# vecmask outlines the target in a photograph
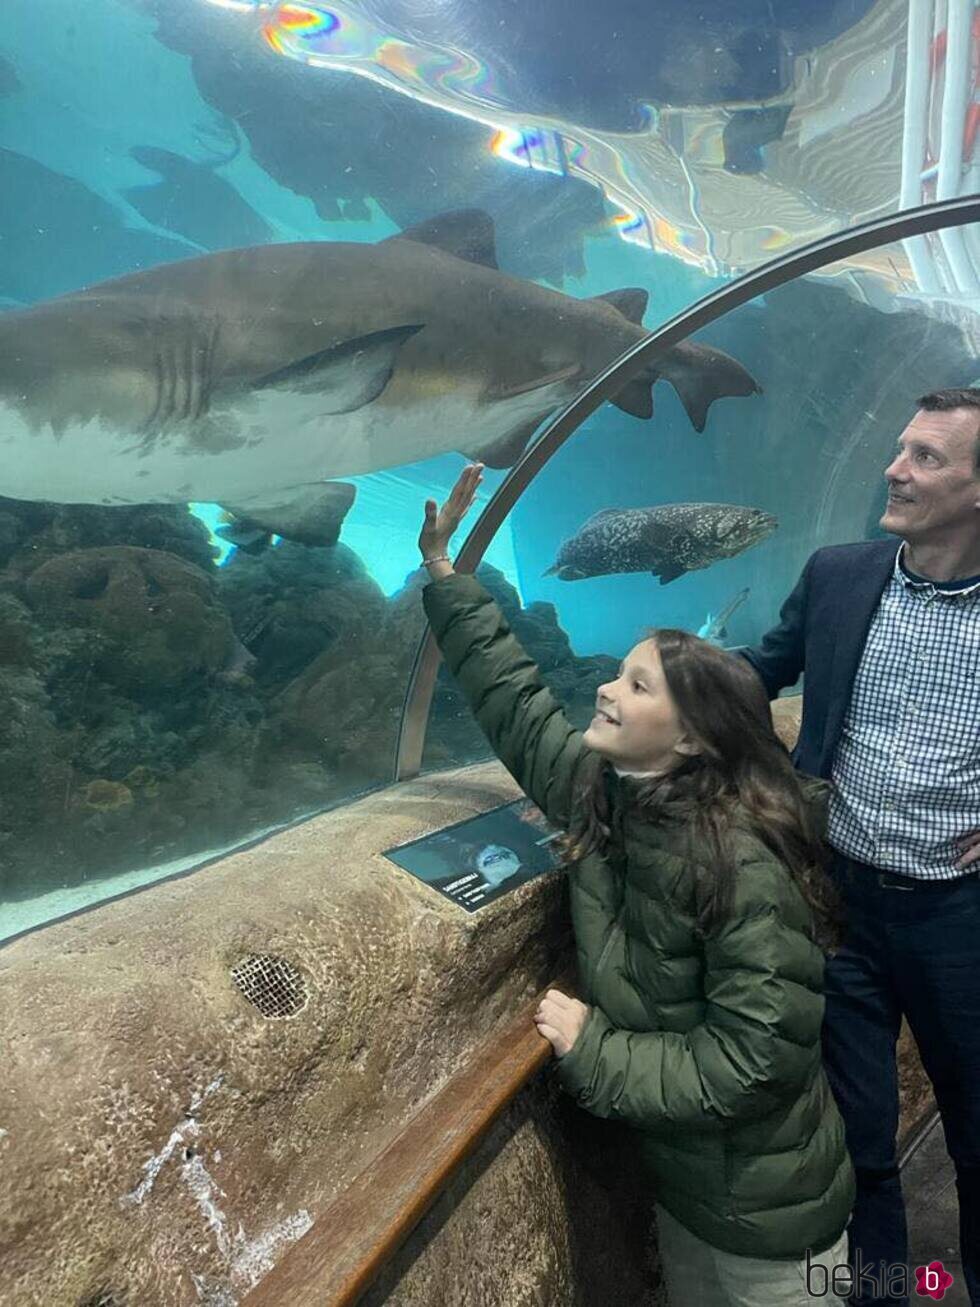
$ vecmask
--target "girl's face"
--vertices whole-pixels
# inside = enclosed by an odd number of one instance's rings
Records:
[[[584,735],[584,742],[622,771],[666,773],[680,764],[685,756],[695,752],[680,724],[675,704],[668,690],[658,649],[654,641],[648,639],[637,646],[626,656],[617,679],[600,687],[597,696],[596,713]]]

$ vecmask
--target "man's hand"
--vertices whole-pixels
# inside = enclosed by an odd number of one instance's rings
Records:
[[[980,860],[980,831],[974,831],[960,838],[955,843],[961,856],[955,865],[958,870],[964,870]]]
[[[554,989],[550,989],[546,993],[534,1015],[535,1022],[540,1034],[550,1042],[557,1057],[561,1058],[571,1051],[585,1025],[590,1010],[585,1004]]]

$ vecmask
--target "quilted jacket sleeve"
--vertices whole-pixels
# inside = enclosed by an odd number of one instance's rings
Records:
[[[513,635],[500,609],[480,583],[471,575],[453,574],[428,585],[423,592],[424,607],[448,668],[464,692],[494,751],[521,787],[554,825],[568,827],[578,766],[591,753],[541,679],[537,668]]]
[[[559,1079],[584,1108],[599,1116],[618,1119],[648,1131],[666,1131],[675,1126],[722,1130],[732,1123],[762,1117],[792,1102],[806,1086],[819,1064],[823,1009],[823,954],[804,932],[805,906],[780,865],[759,863],[740,867],[733,913],[725,927],[705,943],[705,1010],[702,1022],[687,1032],[636,1032],[615,1028],[602,1010],[594,1006],[574,1048],[557,1063]]]

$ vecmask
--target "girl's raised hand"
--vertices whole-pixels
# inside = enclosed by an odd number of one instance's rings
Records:
[[[442,507],[437,509],[436,500],[426,500],[424,523],[418,540],[423,562],[445,556],[452,536],[472,504],[478,487],[482,480],[483,464],[470,464],[464,469]]]

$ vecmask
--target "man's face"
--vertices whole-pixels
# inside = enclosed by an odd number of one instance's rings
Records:
[[[898,440],[898,452],[884,474],[888,483],[888,502],[880,523],[882,528],[916,544],[933,541],[946,543],[963,538],[974,540],[980,532],[980,478],[976,466],[977,443],[980,432],[980,409],[964,408],[937,412],[919,411]]]

